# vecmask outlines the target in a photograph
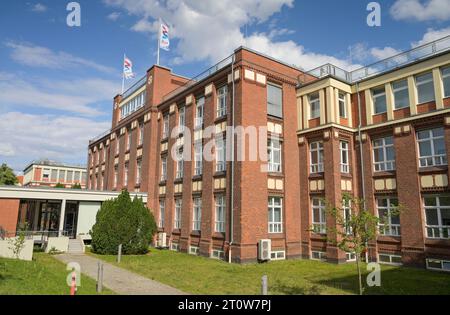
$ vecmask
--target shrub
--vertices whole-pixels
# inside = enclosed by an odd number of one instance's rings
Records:
[[[132,202],[128,192],[125,189],[118,198],[104,202],[96,217],[96,222],[91,231],[92,239],[92,251],[99,254],[110,255],[117,254],[118,246],[122,243],[122,253],[126,255],[143,254],[147,253],[153,236],[157,230],[154,218],[150,211],[144,204],[142,200],[135,197]]]

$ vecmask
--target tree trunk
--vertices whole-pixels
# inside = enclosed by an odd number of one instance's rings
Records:
[[[363,295],[362,278],[362,276],[360,268],[360,258],[358,254],[357,253],[356,262],[357,267],[358,271],[359,285],[359,294],[362,295]]]

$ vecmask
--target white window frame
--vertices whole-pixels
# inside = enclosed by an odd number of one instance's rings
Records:
[[[136,183],[137,185],[141,184],[142,168],[142,159],[138,159],[136,162]]]
[[[425,214],[425,223],[426,237],[430,239],[443,239],[447,240],[450,239],[450,225],[443,225],[442,219],[442,215],[441,210],[449,210],[450,206],[441,206],[440,201],[440,197],[445,197],[441,195],[427,195],[423,197],[423,203]],[[436,209],[438,221],[438,225],[427,225],[427,209]],[[424,203],[426,198],[435,198],[436,202],[436,206],[428,206]]]
[[[394,148],[394,141],[392,136],[388,136],[388,137],[379,138],[372,141],[372,150],[374,169],[375,172],[390,171],[392,171],[396,169],[395,151]],[[381,149],[383,153],[383,161],[375,161],[375,150],[377,149]],[[387,149],[391,147],[394,151],[394,160],[388,160],[387,155]],[[388,138],[392,138],[392,143],[390,144],[386,144],[386,139]],[[376,140],[377,141],[381,141],[381,145],[375,145]]]
[[[393,258],[396,258],[401,260],[402,256],[400,255],[393,254],[389,253],[378,253],[378,262],[381,264],[397,266],[401,266],[403,264],[401,263],[393,262]],[[389,258],[389,262],[387,262],[381,261],[380,256],[385,256]]]
[[[193,215],[192,224],[193,231],[201,231],[201,225],[202,205],[202,199],[198,197],[193,199]]]
[[[181,222],[182,204],[182,200],[181,198],[177,198],[176,200],[175,198],[175,205],[174,224],[174,229],[181,229]]]
[[[394,97],[394,107],[395,111],[397,109],[409,108],[410,104],[409,95],[409,88],[407,79],[403,79],[392,83],[392,89]],[[396,93],[404,91],[405,90],[407,91],[408,101],[406,105],[404,106],[397,106],[397,98]],[[396,84],[400,84],[402,83],[406,83],[405,85],[398,87],[396,87]]]
[[[426,261],[426,268],[430,270],[435,270],[445,272],[450,272],[450,261],[448,260],[443,259],[439,259],[427,258]],[[439,268],[430,267],[430,262],[435,263],[440,263],[441,267]],[[448,264],[449,266],[449,268],[448,269],[444,269],[444,264]]]
[[[129,165],[127,162],[124,166],[123,181],[123,186],[126,187],[128,186],[129,167]]]
[[[268,144],[268,171],[270,172],[277,173],[281,173],[282,171],[282,144],[280,140],[278,139],[269,139]],[[274,161],[278,158],[278,162]]]
[[[274,250],[276,251],[271,251],[271,260],[275,261],[278,260],[284,260],[286,259],[286,255],[284,250]]]
[[[176,179],[182,179],[184,175],[184,167],[183,150],[181,146],[178,149],[177,147],[177,152],[176,171]]]
[[[162,158],[161,156],[161,175],[160,180],[162,181],[166,181],[167,179],[167,156],[163,156]]]
[[[442,81],[444,96],[444,98],[450,97],[450,66],[446,66],[448,67],[442,67],[441,69]],[[448,83],[448,87],[446,88],[445,82],[447,81]],[[443,73],[446,71],[447,71],[447,73]]]
[[[226,206],[226,200],[224,195],[217,195],[215,198],[215,232],[222,233],[226,232],[225,231],[225,226]]]
[[[325,203],[323,199],[318,197],[314,197],[312,198],[311,199],[311,215],[312,225],[314,233],[319,234],[325,234],[327,233],[326,228],[326,214]],[[315,220],[314,213],[315,209],[319,211],[319,216],[318,220]],[[319,204],[315,204],[316,201]]]
[[[350,173],[349,150],[349,142],[344,140],[341,140],[340,143],[340,169],[341,173],[346,173],[346,174]]]
[[[200,250],[198,246],[189,246],[189,254],[192,255],[197,255],[199,254],[199,250]]]
[[[165,200],[160,200],[159,203],[159,216],[158,227],[160,228],[164,228],[165,222]]]
[[[424,104],[430,102],[435,101],[436,97],[434,90],[434,81],[433,74],[432,72],[429,72],[421,74],[415,76],[415,80],[417,95],[418,104]],[[428,99],[420,100],[421,96],[420,95],[420,86],[425,85],[430,83],[431,82],[433,87],[432,92],[433,90],[433,97],[432,99]],[[421,82],[418,82],[418,78],[427,76],[431,75],[431,78]]]
[[[165,139],[169,137],[169,115],[165,114],[167,115],[164,115],[163,120],[162,139]]]
[[[349,224],[348,223],[351,218],[352,213],[351,200],[349,199],[343,199],[342,205],[343,217],[345,225],[344,228],[344,230],[348,236],[352,234],[352,227],[347,225]]]
[[[144,138],[144,123],[140,123],[139,126],[139,131],[138,146],[141,146],[143,144]]]
[[[203,169],[203,145],[201,141],[194,143],[194,176],[198,176],[202,175]]]
[[[131,147],[132,134],[131,129],[128,129],[127,132],[126,143],[127,141],[126,146],[126,151],[130,151]]]
[[[434,131],[440,129],[444,128],[433,128],[435,129],[422,130],[417,132],[416,135],[417,142],[419,159],[419,167],[425,167],[436,166],[447,165],[447,153],[441,154],[435,154],[435,141],[440,139],[444,139],[444,148],[445,146],[445,135],[443,130],[442,136],[434,136]],[[420,143],[429,141],[430,143],[431,151],[431,155],[427,156],[421,156],[420,149]],[[418,136],[419,132],[428,132],[428,137],[420,140]]]
[[[267,111],[268,115],[280,118],[283,118],[283,87],[275,84],[268,83],[267,86]],[[281,96],[281,103],[279,104],[274,103],[270,102],[269,92],[271,88],[280,90],[279,91]],[[274,113],[272,109],[273,107],[274,109],[276,105],[276,107],[280,106],[280,112],[282,113]]]
[[[113,187],[116,188],[117,188],[118,180],[118,175],[119,171],[118,170],[118,166],[115,166],[114,171],[114,180],[113,185],[114,183]]]
[[[340,118],[344,118],[344,119],[348,118],[347,109],[346,93],[339,91],[338,94],[338,106],[339,114]]]
[[[215,146],[216,166],[216,172],[222,172],[226,171],[226,140],[221,137],[217,137],[215,141]]]
[[[309,119],[315,119],[320,117],[320,106],[321,108],[320,99],[320,94],[317,92],[309,95],[308,96],[310,110],[309,111],[310,116]]]
[[[269,234],[283,233],[283,198],[281,197],[272,196],[268,198],[268,230]],[[276,210],[280,210],[280,221],[275,221],[275,214]],[[274,200],[279,199],[279,204],[278,206]]]
[[[115,146],[115,155],[118,155],[120,152],[120,139],[117,135],[116,137]]]
[[[326,252],[314,250],[311,250],[311,254],[310,258],[311,260],[320,261],[326,261],[327,258],[326,253]],[[316,254],[318,256],[317,258],[313,256]]]
[[[392,216],[393,218],[392,211],[397,207],[398,203],[398,198],[390,197],[376,197],[376,203],[377,215],[379,219],[384,219],[380,215],[380,210],[383,210],[387,212],[387,223],[379,223],[378,226],[379,234],[386,236],[401,236],[401,224],[396,224],[392,223]],[[386,200],[388,204],[385,206],[380,206],[379,201]],[[399,216],[399,214],[396,215]]]
[[[385,86],[380,86],[375,88],[374,88],[370,91],[372,92],[373,106],[373,112],[375,115],[382,114],[387,112],[387,98]],[[384,108],[385,106],[384,111],[377,112],[377,100],[384,98],[385,101]]]
[[[184,132],[186,120],[185,119],[185,107],[181,107],[180,109],[179,107],[179,112],[178,123],[179,131],[180,133]]]
[[[196,113],[194,125],[194,128],[199,129],[203,127],[203,123],[204,111],[205,98],[203,97],[202,97],[196,100]]]
[[[216,114],[216,118],[220,118],[226,116],[227,112],[227,100],[228,86],[225,85],[217,89],[217,101]]]
[[[323,161],[324,157],[324,153],[323,142],[321,141],[310,142],[310,173],[320,173],[324,172],[324,165]],[[317,163],[312,163],[313,159],[312,158],[314,153],[318,154],[317,155]]]

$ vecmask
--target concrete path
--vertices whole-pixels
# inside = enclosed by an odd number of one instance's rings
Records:
[[[65,263],[76,262],[80,265],[82,273],[96,280],[97,279],[98,265],[99,260],[103,263],[103,285],[118,294],[125,295],[179,295],[186,294],[179,290],[163,284],[110,264],[90,256],[83,254],[63,254],[54,256],[54,257]]]

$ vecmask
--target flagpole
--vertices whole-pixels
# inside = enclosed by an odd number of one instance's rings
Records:
[[[157,64],[159,67],[160,63],[160,49],[161,33],[161,27],[162,29],[161,24],[162,24],[161,22],[161,18],[159,18],[159,27],[158,38],[158,42],[157,59]]]
[[[122,91],[121,95],[123,95],[124,91],[125,81],[125,73],[123,68],[122,75]],[[121,66],[124,67],[126,56],[124,53],[123,65]]]

